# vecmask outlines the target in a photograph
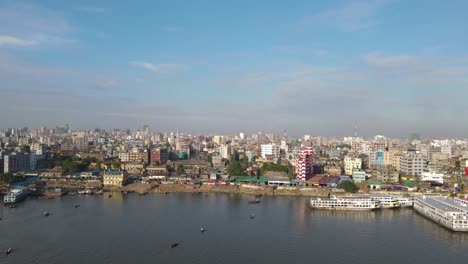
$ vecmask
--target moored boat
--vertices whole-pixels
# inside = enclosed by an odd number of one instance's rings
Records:
[[[21,201],[28,195],[28,191],[27,188],[20,186],[16,186],[10,190],[10,193],[4,196],[4,204],[14,204]]]
[[[379,201],[382,209],[387,209],[400,208],[401,206],[398,198],[390,195],[370,194],[366,194],[362,195],[362,194],[357,195],[351,194],[350,197],[368,197],[375,200]]]
[[[414,202],[414,209],[426,217],[439,224],[453,231],[458,232],[468,232],[468,208],[457,200],[453,198],[442,196],[428,196],[425,195],[421,196],[415,197]]]
[[[322,198],[311,198],[310,203],[311,208],[315,209],[338,210],[359,210],[357,211],[366,210],[371,210],[380,209],[381,205],[380,201],[372,199],[373,198],[362,196],[342,196],[344,197]]]

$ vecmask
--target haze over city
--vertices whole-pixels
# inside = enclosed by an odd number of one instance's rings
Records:
[[[0,1],[0,65],[1,127],[51,127],[67,123],[74,129],[101,128],[136,128],[146,124],[162,131],[179,130],[192,133],[229,133],[267,131],[280,133],[284,130],[293,135],[352,135],[357,123],[359,135],[367,136],[378,134],[403,137],[415,132],[425,137],[465,137],[468,125],[463,119],[468,113],[466,105],[468,78],[466,20],[467,1],[453,1],[449,4],[439,1],[287,1],[236,1],[229,3],[214,1],[87,1],[7,1]]]

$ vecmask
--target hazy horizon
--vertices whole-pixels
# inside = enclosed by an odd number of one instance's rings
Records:
[[[468,96],[468,36],[466,32],[468,2],[412,1],[383,0],[369,1],[298,1],[293,4],[286,1],[237,1],[230,3],[215,1],[119,1],[101,2],[91,1],[67,2],[55,0],[33,1],[0,0],[0,95],[2,99],[0,127],[54,127],[68,122],[73,129],[112,128],[137,128],[147,124],[154,130],[194,133],[230,133],[262,131],[281,133],[285,130],[291,135],[353,136],[355,124],[358,124],[358,135],[364,137],[381,134],[391,137],[407,138],[412,132],[425,137],[451,137],[466,138],[468,129],[466,100]]]

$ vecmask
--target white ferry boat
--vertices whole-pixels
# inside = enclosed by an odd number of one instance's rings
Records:
[[[7,204],[11,204],[19,202],[23,199],[28,195],[28,191],[25,187],[19,186],[16,187],[11,189],[9,194],[5,195],[4,198],[4,203]]]
[[[336,197],[330,198],[311,198],[310,203],[311,208],[316,209],[339,210],[371,210],[380,209],[381,205],[379,201],[373,199],[368,197],[350,196],[344,196],[337,198]]]
[[[400,204],[401,207],[413,207],[414,202],[414,198],[413,197],[399,196],[395,196],[398,200]]]
[[[441,196],[419,196],[414,199],[414,209],[423,215],[437,223],[438,223],[449,229],[453,231],[460,232],[468,232],[468,208],[466,205],[462,205],[457,198],[452,198]]]
[[[361,194],[355,195],[357,194],[352,194],[348,196],[351,197],[360,197],[358,196],[364,197],[368,197],[375,200],[379,201],[381,205],[381,208],[385,209],[394,208],[398,208],[400,207],[400,203],[398,198],[393,196],[387,195],[371,194],[367,194],[363,195]]]

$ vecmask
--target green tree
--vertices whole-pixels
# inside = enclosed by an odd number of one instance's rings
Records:
[[[354,193],[358,191],[359,189],[359,188],[354,182],[350,181],[343,181],[338,184],[338,188],[344,189],[347,192]]]
[[[288,173],[288,167],[283,165],[272,163],[264,163],[261,168],[261,174],[264,175],[265,175],[266,172],[270,171],[279,172],[283,172]]]
[[[177,173],[179,174],[183,174],[185,173],[185,169],[184,165],[180,164],[179,164],[177,168]]]
[[[233,162],[229,164],[228,169],[227,168],[229,176],[238,176],[245,175],[245,172],[242,167],[239,161],[233,161]]]
[[[0,182],[8,184],[12,182],[13,182],[14,177],[12,173],[7,173],[3,174],[4,173],[0,174]]]

